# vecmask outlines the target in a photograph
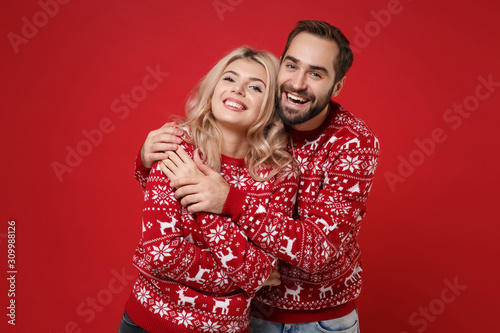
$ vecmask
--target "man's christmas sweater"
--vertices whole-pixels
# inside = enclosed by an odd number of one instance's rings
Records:
[[[136,178],[141,183],[144,193],[144,202],[142,228],[142,237],[133,259],[133,264],[139,271],[139,276],[125,309],[133,321],[149,332],[217,331],[230,332],[243,332],[249,328],[250,301],[269,276],[277,260],[248,240],[246,236],[230,218],[206,213],[191,214],[176,200],[168,179],[156,163],[151,170],[144,167],[139,155],[136,160]],[[228,183],[242,191],[260,205],[254,210],[259,214],[259,207],[265,206],[267,211],[277,210],[288,216],[292,215],[298,183],[298,173],[289,168],[268,181],[260,182],[251,178],[243,160],[222,156],[222,175]],[[183,148],[192,156],[193,146],[184,142]],[[261,172],[270,172],[262,168]]]
[[[236,187],[231,187],[223,213],[230,215],[252,241],[263,249],[277,256],[280,260],[281,286],[263,289],[255,297],[262,303],[256,305],[257,316],[273,321],[289,323],[322,320],[343,316],[354,309],[354,300],[360,293],[362,281],[362,272],[360,254],[357,238],[366,209],[366,202],[372,185],[379,156],[379,142],[373,132],[362,120],[339,105],[332,101],[328,117],[320,127],[311,131],[297,131],[290,129],[293,139],[292,153],[300,168],[300,178],[296,209],[293,218],[277,210],[269,211],[263,218],[256,199],[247,195]]]

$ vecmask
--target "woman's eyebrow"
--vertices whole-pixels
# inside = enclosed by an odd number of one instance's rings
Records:
[[[264,82],[264,81],[259,78],[254,77],[250,77],[248,78],[252,81],[260,81],[265,87],[266,85]],[[230,73],[234,75],[239,77],[240,75],[240,74],[234,71],[230,70],[226,71],[221,75],[226,75],[224,74]]]

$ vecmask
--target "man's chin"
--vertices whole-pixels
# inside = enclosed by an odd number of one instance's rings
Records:
[[[303,122],[303,115],[296,112],[280,111],[279,110],[279,115],[282,121],[287,125],[295,125],[299,124]]]

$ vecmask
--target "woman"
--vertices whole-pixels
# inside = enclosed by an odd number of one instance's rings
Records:
[[[228,217],[202,213],[194,215],[180,206],[159,163],[155,163],[150,171],[145,166],[137,176],[143,186],[145,197],[143,216],[143,236],[134,255],[134,265],[139,269],[139,276],[127,303],[119,332],[218,332],[247,332],[249,324],[250,303],[253,295],[265,284],[276,263],[276,259],[251,243]],[[286,150],[287,139],[283,125],[273,110],[276,87],[277,59],[265,52],[257,52],[247,48],[240,48],[227,55],[211,70],[194,91],[186,107],[187,119],[180,125],[185,131],[183,146],[185,152],[179,151],[179,155],[193,157],[196,147],[210,167],[219,171],[225,179],[261,199],[263,206],[278,206],[287,214],[292,215],[298,175],[292,166],[294,160]]]

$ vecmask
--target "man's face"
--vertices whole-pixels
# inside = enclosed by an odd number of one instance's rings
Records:
[[[339,52],[339,48],[336,42],[320,38],[308,33],[304,32],[296,36],[292,41],[281,63],[278,78],[278,85],[279,89],[277,99],[278,112],[284,123],[291,125],[302,124],[312,119],[322,112],[326,112],[331,97],[338,95],[344,80],[334,85],[335,74],[334,65]]]

